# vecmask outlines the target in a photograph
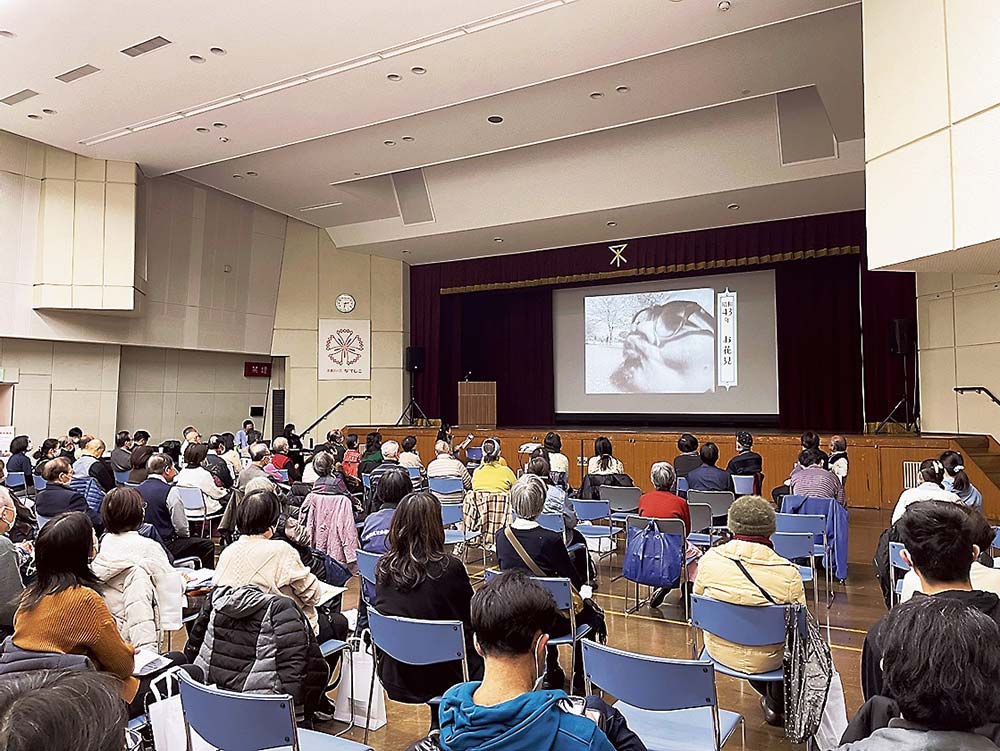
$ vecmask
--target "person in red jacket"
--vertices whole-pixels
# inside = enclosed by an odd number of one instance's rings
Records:
[[[669,462],[658,462],[651,465],[651,480],[655,489],[642,495],[639,502],[639,512],[642,517],[663,519],[678,518],[683,520],[688,533],[692,532],[690,513],[687,501],[669,490],[674,486],[676,479],[675,470]]]

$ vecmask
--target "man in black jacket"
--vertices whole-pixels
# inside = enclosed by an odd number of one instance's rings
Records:
[[[229,462],[221,456],[226,451],[224,442],[219,434],[214,434],[210,436],[208,443],[209,452],[204,461],[204,466],[213,476],[218,478],[224,488],[228,490],[233,488],[234,482],[229,466]]]
[[[926,501],[911,504],[895,526],[906,549],[903,554],[909,561],[920,581],[922,593],[914,597],[927,595],[958,600],[981,611],[1000,624],[1000,598],[994,593],[972,589],[970,577],[971,564],[980,555],[979,546],[973,543],[974,530],[969,509],[959,504],[943,501]],[[882,662],[882,633],[888,616],[884,616],[869,629],[864,642],[861,661],[861,673],[863,693],[866,700],[875,695],[894,697],[884,684]]]
[[[736,445],[737,453],[728,463],[727,470],[731,475],[752,476],[762,472],[762,458],[760,454],[752,450],[753,440],[752,434],[747,431],[741,431],[736,434]]]

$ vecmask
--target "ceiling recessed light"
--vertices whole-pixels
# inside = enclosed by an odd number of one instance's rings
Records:
[[[728,204],[727,209],[735,211],[740,209],[740,205],[736,203],[732,203]]]
[[[750,94],[751,92],[751,90],[747,88],[741,90],[741,94],[746,95]]]
[[[360,172],[356,171],[352,174],[354,174],[354,176],[361,176],[362,173]]]
[[[395,73],[391,73],[386,76],[388,80],[393,82],[397,82],[402,80],[402,76]]]
[[[232,175],[233,179],[243,179],[243,176],[239,174],[234,174]]]
[[[258,176],[258,172],[250,170],[250,171],[245,172],[247,176],[254,177]]]
[[[495,237],[494,239],[493,237],[493,242],[498,243],[502,243],[504,242],[503,238],[499,237]]]
[[[205,58],[199,55],[193,54],[188,56],[191,62],[200,64],[205,62]]]
[[[227,52],[224,48],[218,47],[211,47],[210,50],[211,53],[218,56],[223,56],[227,54]]]
[[[504,117],[497,115],[487,117],[488,122],[492,124],[499,124],[504,122]]]
[[[207,127],[201,126],[195,128],[196,132],[204,134],[205,133],[209,133],[210,131],[211,130]]]
[[[619,85],[621,86],[616,87],[616,92],[620,94],[624,94],[629,92],[630,91],[630,87],[623,85]]]
[[[302,207],[297,210],[300,212],[305,212],[317,210],[327,208],[337,207],[342,205],[342,201],[335,201],[326,203]]]
[[[604,93],[599,91],[597,91],[590,93],[590,95],[589,95],[591,99],[599,99],[604,97]]]
[[[412,252],[408,249],[402,249],[401,252],[403,254],[409,254]]]
[[[415,140],[414,137],[410,136],[403,136],[401,140],[405,142],[412,142]]]
[[[730,0],[721,0],[718,4],[718,9],[723,12],[729,11],[732,6]]]
[[[423,75],[427,73],[427,69],[421,66],[415,66],[411,68],[411,72],[416,75]],[[407,250],[403,252],[408,252]]]
[[[32,113],[27,115],[28,118],[38,120],[36,119],[40,119],[43,117],[41,115]]]
[[[617,222],[612,220],[613,221],[608,221],[607,224],[608,227],[616,227],[618,223]]]
[[[384,145],[388,147],[396,146],[396,142],[392,140],[384,140]]]
[[[57,114],[57,110],[47,108],[43,108],[42,113],[46,115],[53,115]]]
[[[8,30],[0,30],[0,37],[7,38],[15,38],[16,34]]]
[[[224,136],[220,136],[218,140],[223,143],[226,143],[230,141],[229,137]]]
[[[212,123],[213,128],[222,129],[227,128],[227,124],[223,122],[216,122]]]

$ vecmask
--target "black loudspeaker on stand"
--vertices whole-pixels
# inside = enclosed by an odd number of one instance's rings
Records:
[[[410,374],[410,399],[397,421],[397,426],[418,424],[418,420],[428,422],[427,416],[415,398],[415,382],[417,373],[423,370],[425,359],[425,351],[423,347],[408,346],[405,351],[405,368]]]
[[[889,337],[889,347],[890,353],[901,358],[903,374],[903,393],[900,399],[875,429],[876,434],[883,432],[889,423],[901,426],[907,432],[916,432],[918,428],[915,405],[911,399],[908,363],[909,358],[914,356],[916,347],[916,328],[915,321],[911,319],[894,319],[890,322]]]

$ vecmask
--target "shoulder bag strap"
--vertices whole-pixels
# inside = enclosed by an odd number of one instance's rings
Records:
[[[744,575],[760,592],[767,601],[774,605],[778,605],[775,599],[762,587],[754,579],[747,570],[742,562],[733,558],[732,560]]]
[[[534,576],[545,578],[547,576],[534,561],[517,539],[510,527],[506,526],[504,529],[504,535],[524,564],[527,566]]]

